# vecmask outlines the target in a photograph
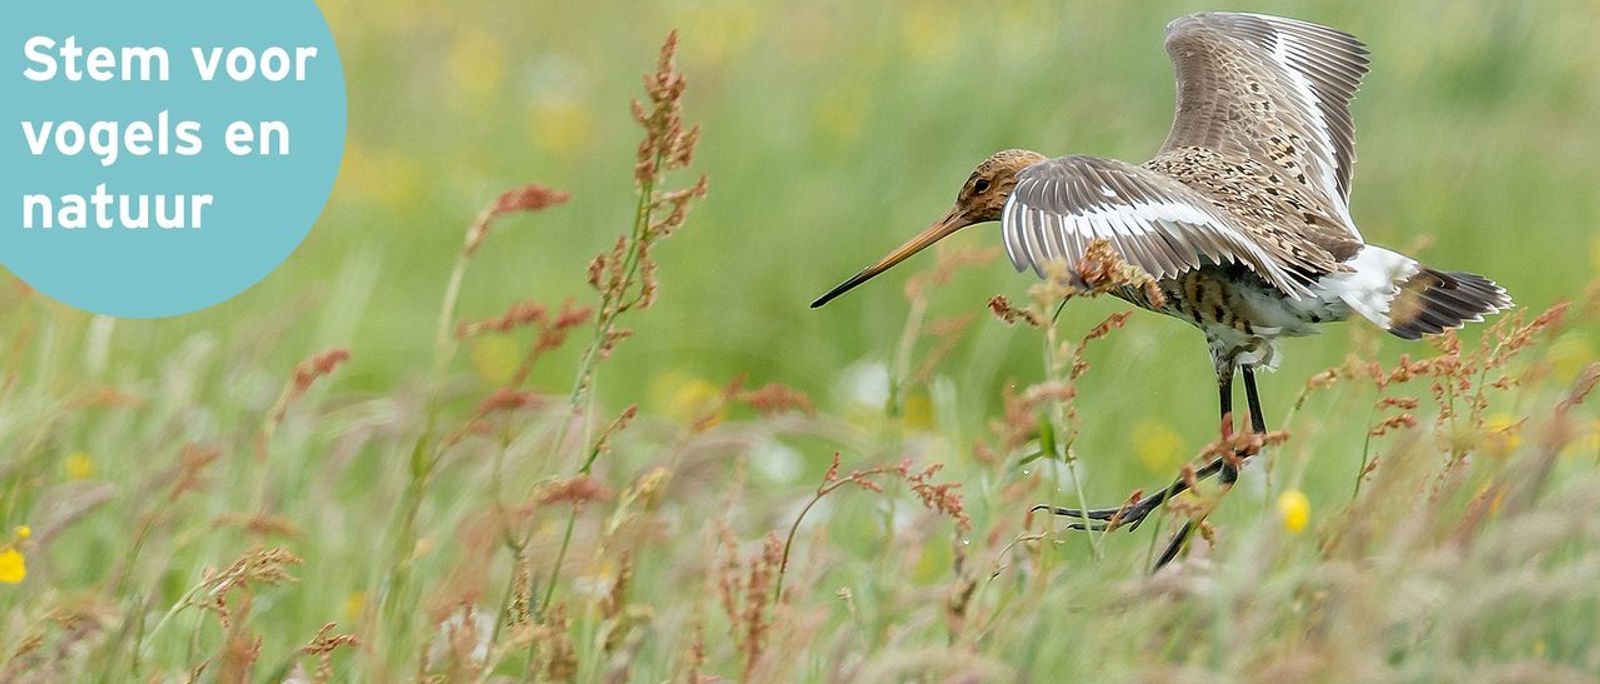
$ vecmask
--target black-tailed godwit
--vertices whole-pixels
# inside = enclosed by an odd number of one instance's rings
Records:
[[[1312,334],[1323,324],[1359,316],[1406,340],[1443,332],[1512,306],[1504,290],[1480,275],[1436,270],[1394,251],[1366,243],[1351,217],[1348,201],[1354,158],[1354,128],[1348,105],[1369,65],[1367,48],[1350,34],[1298,20],[1252,14],[1204,13],[1177,19],[1167,26],[1166,46],[1177,75],[1177,113],[1167,139],[1155,157],[1141,166],[1090,156],[1047,157],[1029,150],[1003,150],[982,162],[963,185],[952,209],[926,230],[815,301],[816,308],[965,226],[1000,221],[1007,253],[1015,267],[1042,275],[1052,260],[1078,265],[1090,243],[1103,239],[1121,258],[1154,276],[1165,300],[1158,306],[1142,290],[1127,287],[1115,294],[1135,305],[1187,321],[1204,331],[1215,368],[1224,423],[1231,419],[1233,378],[1243,375],[1253,432],[1266,432],[1254,373],[1276,365],[1279,338]],[[1127,507],[1099,510],[1049,509],[1102,529],[1110,519],[1134,529],[1156,506],[1189,487],[1182,479]],[[1219,458],[1197,472],[1201,478],[1220,473],[1226,491],[1238,474],[1229,460]],[[1170,543],[1156,567],[1172,560],[1189,534],[1191,522]]]

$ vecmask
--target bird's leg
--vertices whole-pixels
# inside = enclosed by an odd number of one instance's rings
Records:
[[[1252,370],[1247,367],[1242,370],[1244,379],[1251,422],[1252,432],[1256,434],[1265,434],[1267,430],[1254,375]]]
[[[1252,433],[1263,434],[1267,431],[1253,371],[1247,366],[1241,369],[1245,386]],[[1152,572],[1157,571],[1174,559],[1183,548],[1194,528],[1204,517],[1188,520],[1172,539],[1153,567]],[[1220,497],[1228,492],[1237,478],[1237,468],[1230,463],[1224,463],[1222,469]],[[1222,408],[1224,416],[1224,432],[1231,426],[1231,421],[1227,416],[1231,402],[1228,394],[1225,390]]]
[[[1046,510],[1056,515],[1081,519],[1085,522],[1068,524],[1067,529],[1104,531],[1113,527],[1127,527],[1130,531],[1136,530],[1148,515],[1170,498],[1188,490],[1191,484],[1221,473],[1226,482],[1230,483],[1237,477],[1235,468],[1224,458],[1217,458],[1195,472],[1192,477],[1179,477],[1172,484],[1134,502],[1115,508],[1084,510],[1054,507],[1046,505],[1034,506],[1034,511]],[[1224,437],[1231,435],[1232,391],[1232,369],[1225,374],[1219,373],[1218,379],[1220,403]],[[1090,521],[1101,521],[1098,525]]]
[[[1233,374],[1231,369],[1224,375],[1219,372],[1219,398],[1221,429],[1221,435],[1225,443],[1232,436],[1234,427],[1232,386]],[[1238,467],[1231,461],[1219,458],[1221,465],[1219,480],[1224,486],[1229,486],[1238,479]],[[1253,378],[1250,371],[1247,367],[1244,372],[1247,378]],[[1246,379],[1248,384],[1254,381]]]

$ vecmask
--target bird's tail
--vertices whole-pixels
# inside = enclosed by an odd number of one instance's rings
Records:
[[[1427,267],[1404,255],[1379,247],[1368,245],[1347,264],[1353,270],[1331,276],[1328,284],[1351,309],[1398,337],[1412,340],[1458,328],[1469,322],[1481,322],[1484,316],[1512,307],[1512,300],[1504,289],[1485,277],[1465,272],[1446,272]]]

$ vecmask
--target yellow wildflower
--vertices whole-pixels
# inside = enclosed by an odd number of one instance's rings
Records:
[[[1166,474],[1178,468],[1182,460],[1183,438],[1167,424],[1146,417],[1136,425],[1133,432],[1133,451],[1136,457],[1144,467],[1155,473]]]
[[[1276,507],[1282,524],[1285,530],[1291,533],[1298,533],[1306,527],[1310,516],[1310,503],[1305,494],[1298,490],[1288,490],[1279,496],[1276,503]]]
[[[913,432],[931,432],[935,426],[935,412],[932,400],[927,393],[918,392],[909,394],[905,399],[903,425],[906,430]]]
[[[85,452],[76,452],[71,454],[65,459],[64,466],[67,476],[74,480],[84,480],[93,476],[95,469],[92,459]]]
[[[17,584],[23,581],[26,577],[27,571],[25,558],[17,549],[8,546],[0,550],[0,583]]]
[[[31,527],[24,525],[19,525],[14,530],[14,534],[19,541],[26,540],[30,538],[32,534]]]
[[[512,336],[503,334],[482,335],[474,339],[469,353],[473,369],[480,378],[493,385],[505,385],[513,379],[523,360],[521,349]]]
[[[1520,446],[1522,421],[1508,414],[1494,414],[1485,420],[1485,433],[1484,448],[1487,453],[1502,457],[1510,455]]]
[[[719,423],[726,415],[723,398],[726,389],[701,378],[674,371],[657,377],[652,384],[651,393],[654,404],[663,408],[665,413],[682,423],[692,425],[704,421],[710,424]]]
[[[358,620],[365,614],[366,604],[366,593],[357,591],[349,594],[346,598],[344,609],[344,615],[346,620],[350,622],[354,622]]]

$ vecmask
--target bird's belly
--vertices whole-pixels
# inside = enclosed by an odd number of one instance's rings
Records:
[[[1157,304],[1141,291],[1127,290],[1116,294],[1136,306],[1184,320],[1206,332],[1210,338],[1239,339],[1243,345],[1249,340],[1314,334],[1319,324],[1344,320],[1352,312],[1339,298],[1315,296],[1293,299],[1272,287],[1255,275],[1239,267],[1207,266],[1174,278],[1157,281],[1165,300]]]

